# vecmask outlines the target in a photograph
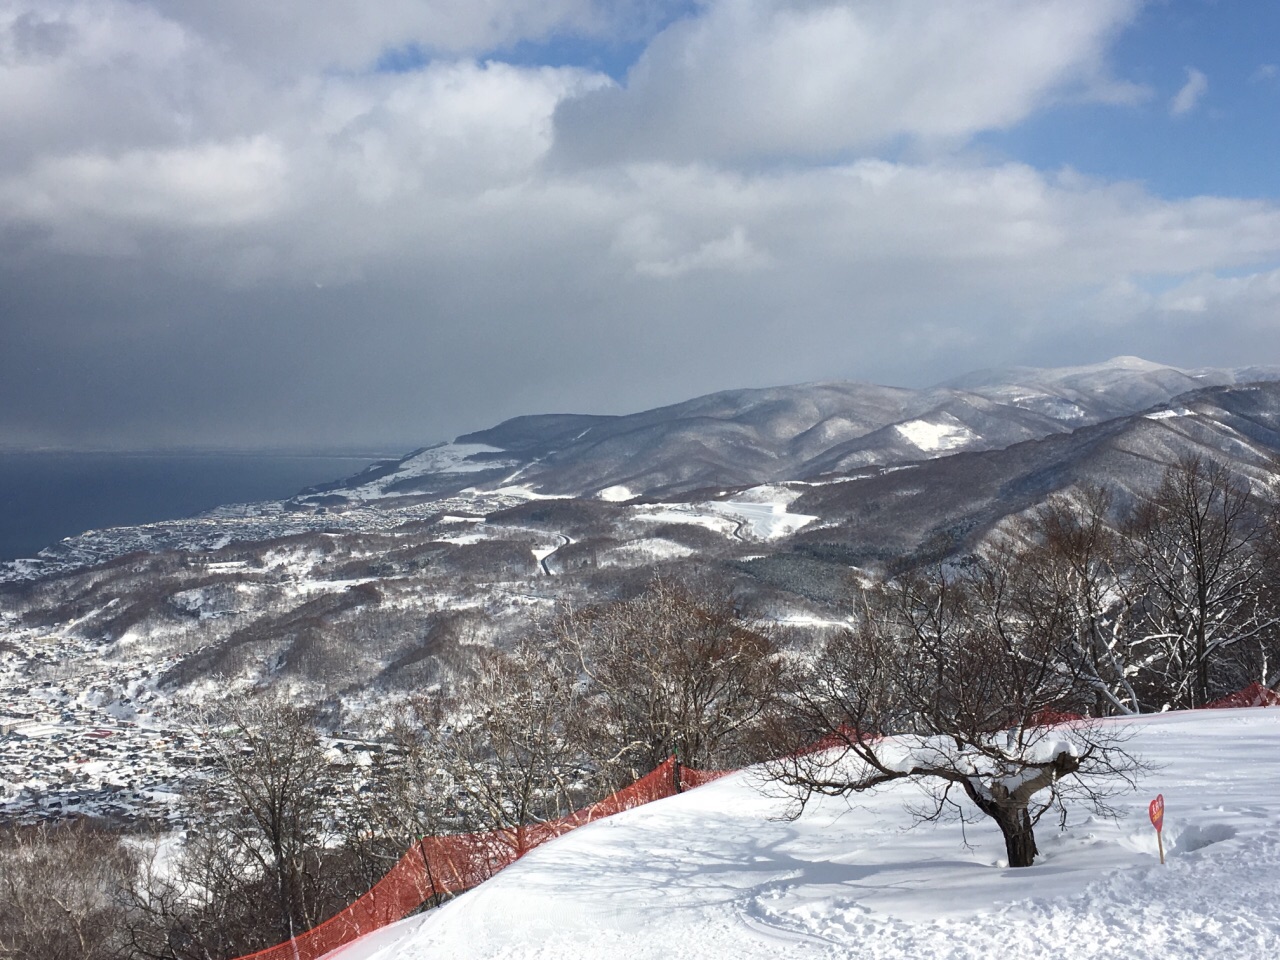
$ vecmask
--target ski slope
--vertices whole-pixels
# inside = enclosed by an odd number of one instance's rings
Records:
[[[1074,811],[1064,831],[1046,819],[1036,831],[1042,854],[1032,868],[1008,870],[999,833],[989,822],[915,824],[905,808],[920,795],[917,787],[900,783],[854,802],[826,799],[792,823],[777,819],[785,801],[763,794],[752,770],[601,821],[538,848],[482,886],[435,911],[392,925],[329,955],[334,960],[463,960],[467,958],[591,958],[883,958],[1077,958],[1271,960],[1280,943],[1280,708],[1168,714],[1123,722],[1133,733],[1130,748],[1155,768],[1116,803],[1122,817],[1112,822]],[[1146,805],[1158,793],[1164,794],[1167,865],[1161,867]]]

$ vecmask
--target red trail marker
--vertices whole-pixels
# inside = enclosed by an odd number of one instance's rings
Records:
[[[1164,797],[1160,793],[1149,805],[1149,815],[1151,822],[1157,833],[1161,865],[1165,863],[1162,838],[1162,832],[1164,809]]]

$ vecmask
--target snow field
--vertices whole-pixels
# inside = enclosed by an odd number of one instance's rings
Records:
[[[482,444],[443,443],[434,446],[406,459],[388,476],[340,491],[341,495],[352,501],[365,501],[374,500],[391,495],[389,488],[395,484],[406,479],[435,474],[464,474],[515,466],[515,461],[493,459],[477,461],[471,458],[484,454],[492,455],[506,452],[498,448]]]
[[[770,540],[790,535],[818,518],[813,516],[788,512],[787,507],[800,493],[781,485],[768,484],[743,490],[731,500],[717,500],[688,504],[664,505],[658,508],[648,507],[635,515],[635,519],[656,522],[690,523],[707,527],[722,535],[761,540]]]
[[[760,787],[755,771],[744,771],[697,790],[598,822],[541,847],[483,885],[439,910],[396,924],[329,956],[343,960],[435,960],[439,958],[744,958],[990,958],[1107,958],[1178,960],[1220,956],[1240,960],[1272,960],[1280,937],[1280,710],[1247,709],[1161,715],[1123,722],[1134,733],[1129,748],[1153,766],[1134,791],[1117,798],[1118,821],[1072,809],[1064,832],[1046,817],[1036,832],[1042,854],[1032,868],[1007,870],[999,831],[990,822],[914,824],[906,807],[921,797],[918,786],[899,783],[872,795],[816,802],[794,823],[778,819],[786,802]],[[1166,865],[1161,867],[1146,805],[1159,792],[1165,796]]]
[[[957,419],[949,414],[941,414],[941,423],[921,419],[904,422],[896,425],[894,429],[905,439],[923,452],[932,453],[946,452],[962,448],[968,443],[978,439],[976,435]]]
[[[609,502],[623,502],[632,499],[636,496],[630,489],[624,485],[613,485],[600,490],[596,495],[600,499]]]

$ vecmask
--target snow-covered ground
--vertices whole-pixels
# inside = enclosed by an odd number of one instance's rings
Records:
[[[826,800],[793,823],[776,819],[784,804],[757,791],[750,771],[580,829],[531,853],[487,883],[440,909],[392,926],[330,955],[335,960],[424,960],[476,958],[819,958],[1106,958],[1178,960],[1211,957],[1271,959],[1280,939],[1280,708],[1171,714],[1131,721],[1131,749],[1154,766],[1135,792],[1118,800],[1121,820],[1101,820],[1076,810],[1062,833],[1046,818],[1037,831],[1042,854],[1034,867],[1012,870],[1002,866],[1003,844],[990,822],[914,825],[905,808],[919,794],[905,783],[854,801]],[[1158,793],[1164,794],[1167,865],[1161,867],[1146,805]]]
[[[388,476],[342,490],[342,495],[350,500],[367,501],[389,496],[394,485],[409,479],[431,475],[473,473],[515,467],[517,462],[509,459],[497,459],[492,456],[505,452],[498,448],[482,444],[441,443],[406,458]]]
[[[704,526],[724,535],[742,539],[765,540],[776,539],[793,533],[817,519],[813,516],[787,512],[788,505],[800,496],[800,492],[778,484],[766,484],[745,490],[728,500],[714,500],[688,504],[665,504],[640,508],[635,515],[635,519],[666,523],[690,523]]]

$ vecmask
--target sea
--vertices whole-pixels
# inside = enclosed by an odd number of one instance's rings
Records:
[[[0,452],[0,561],[33,557],[43,548],[87,530],[189,517],[225,504],[287,498],[310,486],[351,476],[383,457],[254,453],[231,454]]]

